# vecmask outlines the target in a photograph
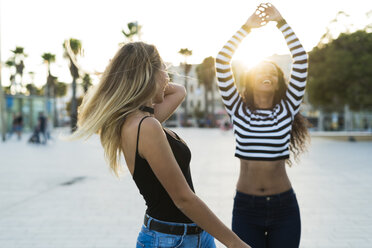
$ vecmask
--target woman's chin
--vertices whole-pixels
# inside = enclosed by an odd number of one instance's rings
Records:
[[[256,88],[255,90],[256,92],[265,93],[273,93],[274,95],[275,91],[275,90],[273,86],[269,85],[261,85],[261,86]]]
[[[163,102],[164,100],[164,94],[163,94],[159,96],[157,96],[153,99],[153,103],[155,104],[159,104]]]

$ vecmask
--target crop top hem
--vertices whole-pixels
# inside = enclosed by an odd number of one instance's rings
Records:
[[[267,157],[268,158],[258,157],[247,157],[239,154],[235,154],[235,157],[246,160],[263,161],[275,161],[285,159],[289,159],[289,155],[285,155],[273,158]]]

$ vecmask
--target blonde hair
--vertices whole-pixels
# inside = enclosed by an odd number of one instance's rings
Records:
[[[84,97],[81,105],[78,109],[78,115],[77,130],[67,139],[74,140],[84,138],[88,139],[91,136],[96,133],[100,135],[100,140],[104,150],[105,159],[117,177],[121,173],[120,157],[122,152],[121,143],[121,128],[127,116],[137,110],[156,94],[156,82],[155,77],[162,67],[162,61],[156,47],[142,42],[133,42],[125,45],[118,51],[105,70],[98,85],[91,88]]]

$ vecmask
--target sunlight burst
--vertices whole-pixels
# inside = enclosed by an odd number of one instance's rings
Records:
[[[256,65],[264,59],[274,54],[272,53],[273,49],[278,50],[286,45],[278,31],[276,32],[274,25],[270,23],[270,24],[265,27],[258,29],[252,30],[251,32],[238,48],[234,58],[242,62],[246,67],[250,68]]]

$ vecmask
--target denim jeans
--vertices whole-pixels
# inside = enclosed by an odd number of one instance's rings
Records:
[[[237,192],[234,200],[234,204],[232,226],[232,230],[246,243],[255,248],[295,248],[299,247],[301,231],[301,226],[299,206],[294,192],[292,188],[291,190],[278,194],[266,196],[255,196]]]
[[[211,235],[204,231],[199,234],[193,235],[179,235],[167,234],[151,230],[144,225],[143,225],[140,233],[137,239],[137,248],[153,248],[157,247],[162,248],[170,247],[185,248],[216,248],[215,244],[214,239]],[[149,217],[148,224],[151,221],[155,221],[171,225],[190,226],[197,226],[194,223],[188,224],[169,222],[162,221]]]

